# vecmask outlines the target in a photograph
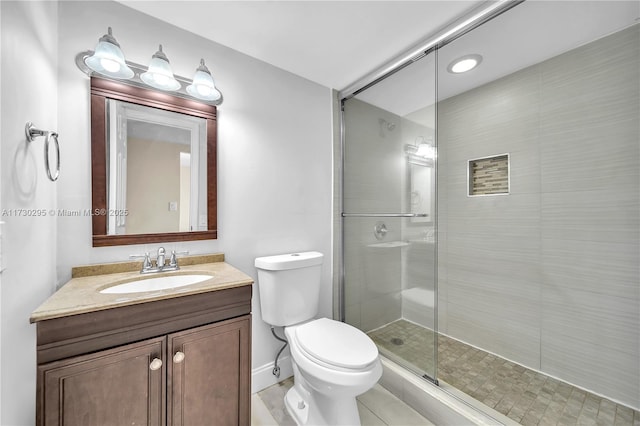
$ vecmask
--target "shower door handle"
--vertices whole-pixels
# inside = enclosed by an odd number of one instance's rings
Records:
[[[341,213],[342,217],[403,217],[407,218],[422,217],[426,217],[430,216],[426,213]]]

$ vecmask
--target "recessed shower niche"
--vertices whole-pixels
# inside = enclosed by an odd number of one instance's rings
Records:
[[[504,195],[509,194],[509,186],[510,182],[509,175],[509,154],[498,155],[480,158],[468,161],[468,196]]]

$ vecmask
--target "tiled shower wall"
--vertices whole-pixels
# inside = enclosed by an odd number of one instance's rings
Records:
[[[411,287],[434,288],[433,264],[435,263],[433,243],[424,241],[424,231],[433,227],[433,222],[414,221],[408,218],[378,217],[349,217],[344,219],[345,317],[346,322],[368,332],[402,317],[402,290]],[[405,145],[415,143],[417,137],[429,138],[434,130],[425,125],[396,115],[360,100],[350,99],[345,108],[346,143],[344,150],[345,169],[343,210],[347,213],[403,213],[409,211],[407,187],[409,183]],[[373,231],[377,222],[384,223],[388,232],[380,241],[376,238]],[[392,131],[387,127],[386,122],[395,124]],[[428,218],[432,218],[434,212],[428,211]],[[431,195],[431,190],[426,188],[425,193]],[[433,117],[433,110],[428,115]]]
[[[640,115],[640,24],[439,103],[438,113],[439,331],[639,409],[640,401],[640,139],[638,121]],[[504,196],[467,197],[467,160],[505,153],[510,153],[511,194]]]
[[[401,135],[400,117],[361,101],[353,99],[346,106],[346,124],[348,142],[345,146],[344,161],[350,165],[345,167],[343,211],[350,213],[400,212],[402,204],[403,155]],[[378,221],[384,222],[388,231],[383,241],[388,242],[401,240],[401,224],[398,218],[361,217],[344,219],[344,244],[345,304],[346,322],[367,331],[381,326],[401,317],[401,302],[400,293],[402,289],[401,272],[402,247],[382,247],[372,231]],[[379,118],[396,125],[393,131],[378,122]]]

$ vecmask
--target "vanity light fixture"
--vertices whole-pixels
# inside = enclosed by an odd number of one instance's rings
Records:
[[[202,58],[192,80],[173,74],[170,63],[161,45],[156,53],[152,57],[148,67],[135,63],[126,60],[119,44],[113,36],[111,27],[108,27],[108,33],[101,37],[95,51],[88,50],[78,53],[75,58],[76,64],[81,71],[90,77],[97,76],[122,82],[128,85],[146,89],[152,88],[172,93],[172,95],[192,100],[197,100],[205,104],[217,106],[223,103],[223,95],[216,86],[213,77]]]
[[[416,139],[413,145],[407,145],[405,150],[409,154],[413,156],[420,157],[427,159],[435,159],[435,151],[433,145],[424,139],[423,135],[416,138]]]
[[[108,33],[101,37],[92,55],[85,58],[84,63],[92,70],[105,76],[117,79],[131,79],[134,75],[134,71],[126,64],[124,56],[119,44],[113,36],[111,27],[108,27]]]
[[[456,59],[449,64],[447,68],[448,72],[456,74],[467,72],[477,67],[482,61],[482,56],[478,54],[469,54]]]
[[[413,144],[406,144],[404,148],[406,156],[410,163],[426,166],[432,166],[435,159],[436,153],[433,143],[433,139],[430,137],[426,139],[422,136],[417,136]]]
[[[162,50],[162,46],[160,43],[159,49],[152,57],[147,71],[140,75],[141,80],[146,84],[157,89],[165,91],[176,91],[181,87],[180,83],[174,77],[168,58]]]
[[[201,59],[200,64],[194,75],[192,84],[186,87],[186,90],[190,95],[199,99],[213,101],[217,100],[221,98],[221,94],[217,89],[209,69],[206,67],[204,59]]]
[[[435,151],[433,146],[427,142],[421,137],[422,141],[417,145],[417,149],[414,155],[421,157],[428,158],[426,159],[431,159],[435,158]]]

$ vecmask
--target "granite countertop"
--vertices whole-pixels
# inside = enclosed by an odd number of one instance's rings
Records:
[[[254,282],[252,278],[223,261],[223,256],[218,256],[208,263],[201,263],[181,265],[179,271],[146,274],[142,275],[139,271],[138,263],[132,262],[117,264],[97,265],[87,267],[75,268],[72,274],[73,278],[50,297],[32,313],[30,319],[30,323],[73,315],[154,301],[250,285]],[[118,294],[103,294],[99,292],[105,288],[134,280],[174,275],[185,275],[188,274],[199,274],[212,275],[211,279],[187,286],[147,292]],[[112,272],[119,270],[125,269],[127,272]],[[210,256],[200,260],[212,260]],[[111,273],[99,273],[107,270]],[[132,266],[137,269],[132,271]],[[183,263],[194,263],[187,261]]]

